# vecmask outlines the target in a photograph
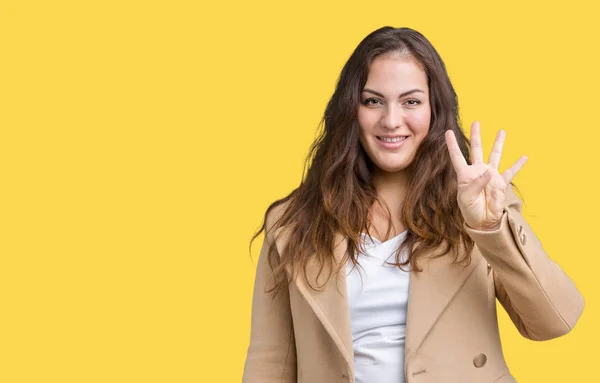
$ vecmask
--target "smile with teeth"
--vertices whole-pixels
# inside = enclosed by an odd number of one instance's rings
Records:
[[[407,137],[408,136],[396,137],[392,138],[376,136],[379,139],[385,142],[390,142],[390,143],[402,141],[406,139]]]

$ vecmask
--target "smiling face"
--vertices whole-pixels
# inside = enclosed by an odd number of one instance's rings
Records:
[[[431,113],[427,75],[418,63],[412,57],[404,55],[382,55],[374,59],[370,66],[368,78],[361,95],[361,103],[358,109],[358,120],[360,128],[360,142],[371,160],[380,171],[391,172],[398,172],[407,168],[411,163],[420,144],[429,131]]]

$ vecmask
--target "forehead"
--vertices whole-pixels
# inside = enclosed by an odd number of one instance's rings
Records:
[[[427,91],[427,76],[421,64],[411,56],[395,54],[397,55],[382,55],[375,58],[370,65],[367,81],[365,87],[374,88],[379,91],[400,92],[409,88],[418,88]]]

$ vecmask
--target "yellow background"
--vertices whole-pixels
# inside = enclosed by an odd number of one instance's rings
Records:
[[[596,51],[600,32],[597,7],[590,1],[547,2],[413,1],[206,2],[182,1],[0,1],[0,382],[240,382],[249,338],[251,298],[255,267],[249,256],[248,243],[269,203],[286,195],[299,184],[303,161],[342,66],[363,36],[384,25],[411,27],[425,34],[442,55],[459,96],[465,130],[475,118],[481,121],[486,159],[497,129],[508,131],[502,166],[503,170],[524,153],[531,159],[515,180],[525,197],[525,215],[549,253],[575,281],[586,299],[585,312],[572,334],[542,344],[522,339],[503,312],[499,315],[507,363],[519,382],[596,382],[598,378],[599,310],[598,191],[600,124],[597,117],[600,62]],[[256,260],[263,236],[251,248]]]

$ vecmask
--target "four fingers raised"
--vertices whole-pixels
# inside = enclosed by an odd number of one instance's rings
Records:
[[[448,129],[445,133],[446,142],[454,169],[459,173],[463,169],[469,166],[464,157],[457,142],[454,132]],[[474,164],[479,163],[483,163],[483,154],[480,130],[480,125],[477,121],[472,124],[471,131],[471,162]],[[496,169],[498,169],[502,155],[506,134],[505,130],[500,130],[497,134],[492,151],[489,156],[488,165]],[[525,164],[527,160],[527,156],[522,156],[508,169],[501,174],[506,183],[510,182]]]

